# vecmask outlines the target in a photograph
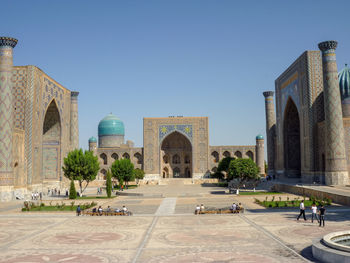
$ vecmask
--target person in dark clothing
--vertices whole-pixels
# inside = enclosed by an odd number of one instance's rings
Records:
[[[76,210],[77,216],[80,216],[81,212],[81,208],[79,204]]]
[[[319,210],[319,217],[320,215],[319,222],[319,223],[320,228],[323,221],[323,227],[325,226],[325,222],[324,218],[326,209],[325,209],[323,205],[321,205],[321,208]]]

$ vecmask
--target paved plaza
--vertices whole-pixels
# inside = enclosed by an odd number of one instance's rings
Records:
[[[223,193],[224,188],[212,187],[204,187],[200,185],[172,185],[168,186],[144,186],[126,192],[135,194],[131,196],[120,196],[111,200],[97,201],[104,207],[120,207],[125,204],[134,215],[130,217],[122,216],[110,217],[106,216],[98,217],[83,216],[77,217],[74,212],[49,213],[39,212],[24,213],[19,211],[20,202],[0,203],[0,251],[2,256],[0,262],[168,262],[316,262],[312,259],[311,250],[312,239],[334,231],[348,230],[350,226],[350,208],[342,206],[333,206],[328,208],[325,228],[318,227],[317,222],[311,223],[309,210],[307,214],[309,221],[296,221],[297,209],[285,208],[277,209],[265,209],[253,203],[254,197],[264,200],[265,196],[236,196]],[[214,215],[193,215],[196,204],[219,208],[227,207],[233,202],[241,202],[247,210],[244,214]],[[287,196],[294,199],[292,195],[282,194],[284,200]],[[136,193],[145,195],[136,197]]]

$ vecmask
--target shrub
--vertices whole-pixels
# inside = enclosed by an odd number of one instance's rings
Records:
[[[108,169],[106,176],[106,193],[108,198],[112,197],[111,196],[112,190],[112,183],[111,179],[112,175],[110,170]]]
[[[275,196],[272,197],[272,202],[274,202],[275,198]]]
[[[77,194],[74,183],[74,180],[71,180],[70,189],[69,195],[69,199],[75,199],[77,198]]]

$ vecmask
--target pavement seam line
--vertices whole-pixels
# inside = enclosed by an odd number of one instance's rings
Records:
[[[141,254],[141,253],[149,239],[151,233],[158,220],[158,218],[159,217],[155,216],[143,239],[143,240],[139,246],[137,250],[136,254],[132,262],[132,263],[136,263]]]
[[[285,244],[277,237],[264,228],[258,225],[251,220],[249,219],[245,216],[241,214],[239,216],[248,223],[252,226],[259,231],[264,233],[266,235],[271,238],[276,242],[291,252],[295,255],[302,259],[303,261],[308,262],[312,262],[310,261],[301,255],[296,251]]]
[[[25,238],[21,237],[2,246],[0,246],[0,251],[4,249],[8,249],[12,246],[16,244],[21,242],[30,238],[33,238],[39,234],[40,234],[48,230],[49,229],[53,228],[59,225],[64,223],[70,219],[70,218],[65,219],[67,220],[61,220],[63,221],[52,224],[45,228],[34,232],[35,233],[28,234],[28,236],[24,237]]]

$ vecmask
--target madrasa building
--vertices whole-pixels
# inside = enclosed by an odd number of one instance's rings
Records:
[[[338,73],[335,52],[337,45],[337,41],[326,41],[318,44],[320,51],[306,51],[298,58],[275,80],[276,113],[273,99],[274,91],[263,92],[265,98],[268,165],[268,174],[283,178],[296,178],[305,183],[319,183],[329,185],[349,185],[350,159],[350,70],[347,66]]]
[[[110,114],[101,120],[98,126],[98,140],[94,137],[89,138],[89,150],[94,152],[99,157],[100,163],[100,171],[97,179],[103,181],[107,171],[115,160],[122,158],[129,158],[136,168],[143,169],[145,173],[144,183],[161,183],[169,178],[189,178],[192,183],[197,182],[201,182],[203,178],[209,177],[210,173],[216,172],[219,160],[225,157],[250,158],[255,161],[259,168],[261,174],[265,174],[264,159],[264,138],[260,134],[256,138],[256,145],[236,146],[209,146],[209,122],[208,117],[191,117],[173,116],[162,118],[143,118],[143,147],[134,147],[133,141],[124,141],[125,131],[123,122],[113,114]]]
[[[61,188],[65,182],[62,169],[63,159],[69,151],[78,148],[79,144],[77,92],[71,91],[66,88],[35,66],[13,66],[13,50],[17,43],[16,38],[0,37],[0,201],[12,200],[18,198],[23,199],[29,192],[40,192],[45,191],[49,188]]]

